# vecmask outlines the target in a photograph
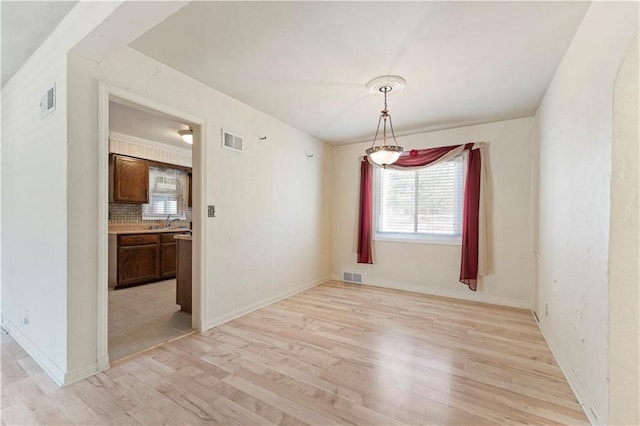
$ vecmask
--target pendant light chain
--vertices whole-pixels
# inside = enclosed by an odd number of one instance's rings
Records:
[[[387,111],[388,113],[387,100],[387,94],[391,89],[391,87],[387,86],[383,86],[385,87],[380,88],[380,92],[381,90],[384,94],[384,111]]]
[[[403,148],[399,146],[396,139],[390,114],[388,108],[388,93],[394,89],[394,85],[385,84],[376,87],[377,91],[383,93],[384,97],[384,108],[381,112],[371,148],[364,151],[371,158],[373,162],[385,168],[387,165],[392,164],[397,160],[403,151]],[[388,120],[393,141],[395,145],[387,145],[387,122]],[[380,132],[380,126],[382,123],[382,141],[380,145],[376,145],[377,139]],[[405,81],[399,77],[395,77],[396,80],[400,79],[403,83]]]
[[[387,125],[388,112],[387,105],[387,92],[391,89],[387,86],[385,86],[380,89],[384,94],[384,108],[381,114],[384,120],[383,127],[383,146],[386,146],[387,134],[386,135]]]
[[[382,86],[379,90],[384,93],[384,110],[382,111],[385,123],[383,130],[383,145],[386,145],[386,121],[388,117],[392,138],[396,146],[398,145],[393,127],[391,116],[388,111],[387,98],[387,94],[392,90],[392,86]]]

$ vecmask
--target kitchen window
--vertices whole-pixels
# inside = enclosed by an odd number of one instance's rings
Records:
[[[463,156],[459,156],[443,163],[420,169],[403,170],[374,168],[375,218],[375,240],[452,244],[460,244],[462,231],[462,218],[465,172],[465,160]]]
[[[143,214],[143,220],[154,220],[165,219],[170,215],[176,219],[186,220],[186,216],[188,199],[188,174],[182,170],[154,167],[149,167],[149,204],[143,204],[142,212]]]

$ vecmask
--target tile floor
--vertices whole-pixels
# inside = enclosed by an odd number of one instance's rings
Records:
[[[111,362],[155,345],[172,339],[191,331],[191,315],[181,311],[179,306],[175,304],[176,288],[176,279],[119,290],[109,291],[109,358]]]

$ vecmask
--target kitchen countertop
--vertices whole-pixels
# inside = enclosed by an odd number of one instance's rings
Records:
[[[186,240],[191,241],[192,239],[192,235],[190,234],[186,234],[182,235],[178,235],[174,236],[174,239],[179,240]]]
[[[128,230],[111,230],[107,233],[116,235],[121,234],[134,234],[157,233],[163,233],[186,232],[190,232],[191,230],[187,228],[164,228],[160,229],[150,229]]]

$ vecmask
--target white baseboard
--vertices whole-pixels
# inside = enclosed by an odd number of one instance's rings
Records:
[[[103,371],[109,368],[110,367],[109,362],[109,357],[110,356],[106,355],[104,356],[98,357],[97,363],[97,367],[98,371]]]
[[[98,368],[98,364],[99,363],[95,362],[76,370],[71,372],[67,372],[64,377],[64,387],[74,383],[96,374],[99,372]]]
[[[543,336],[570,387],[577,399],[583,411],[592,425],[605,425],[606,421],[601,415],[593,402],[593,401],[570,365],[562,357],[558,356],[560,353],[555,345],[548,337],[541,322],[537,320],[535,314],[534,317]]]
[[[446,297],[484,303],[531,310],[531,302],[524,300],[515,299],[499,296],[489,295],[479,292],[474,292],[470,291],[462,284],[460,284],[462,291],[450,290],[436,287],[419,285],[406,283],[392,282],[380,282],[373,280],[367,280],[364,285],[401,290],[406,291],[430,295]],[[332,279],[338,281],[343,281],[339,275],[332,275]]]
[[[17,327],[10,321],[3,317],[3,325],[9,334],[53,380],[58,386],[63,387],[65,380],[65,375],[64,370],[60,367],[52,360],[34,343]]]
[[[207,330],[214,327],[230,321],[237,318],[279,301],[316,286],[325,282],[330,281],[331,277],[325,277],[294,288],[287,291],[252,304],[246,307],[241,308],[224,315],[208,320],[205,325]]]

